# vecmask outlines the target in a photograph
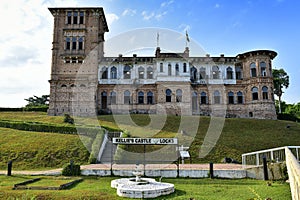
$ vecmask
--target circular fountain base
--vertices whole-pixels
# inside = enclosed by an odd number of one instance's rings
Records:
[[[112,181],[110,186],[117,189],[117,194],[122,197],[135,198],[154,198],[163,195],[167,195],[172,193],[175,191],[174,186],[173,184],[168,183],[156,182],[155,179],[149,178],[141,178],[140,181],[136,182],[134,178],[124,178],[120,179],[117,179]]]

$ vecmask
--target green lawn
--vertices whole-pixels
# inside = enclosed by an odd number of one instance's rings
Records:
[[[6,169],[8,161],[13,160],[13,169],[37,169],[58,168],[73,160],[77,163],[83,164],[87,164],[89,156],[89,152],[83,144],[83,142],[91,145],[92,140],[90,138],[76,135],[61,134],[53,133],[44,133],[24,131],[4,128],[0,128],[0,169]]]
[[[241,154],[254,151],[271,148],[290,145],[300,145],[300,124],[293,122],[274,120],[240,119],[226,119],[221,135],[217,143],[210,153],[204,158],[199,158],[199,151],[207,132],[210,122],[210,117],[201,117],[195,138],[188,127],[184,136],[178,135],[180,144],[185,143],[191,143],[190,150],[191,158],[193,163],[221,162],[224,157],[230,157],[241,162]],[[94,139],[75,135],[70,135],[51,133],[45,133],[22,131],[11,129],[0,128],[0,169],[5,169],[8,161],[14,160],[13,169],[28,169],[55,168],[60,167],[72,159],[81,164],[88,164],[89,152]],[[98,116],[98,119],[94,118],[76,118],[76,122],[81,124],[98,126],[100,125],[113,128],[117,128],[130,131],[130,136],[141,137],[173,137],[180,131],[179,126],[182,119],[180,116],[176,116],[140,115],[123,115],[119,116],[107,115]],[[61,125],[64,124],[62,116],[49,116],[45,113],[39,112],[0,112],[0,120],[10,120],[17,121],[36,122]],[[185,117],[191,124],[200,119],[194,116]],[[161,129],[151,125],[163,121],[166,117],[166,121]],[[139,126],[134,127],[129,124],[128,119],[130,119]],[[130,151],[141,151],[133,147],[131,147]],[[154,150],[158,147],[147,147],[147,149]],[[118,123],[115,122],[115,117],[118,117]],[[155,123],[150,123],[151,120],[157,122]],[[290,124],[290,128],[285,127]],[[84,141],[84,146],[81,142]]]
[[[173,194],[156,199],[180,199],[184,200],[192,198],[199,200],[236,200],[234,199],[243,200],[263,200],[270,197],[273,200],[291,200],[290,196],[289,185],[285,183],[275,182],[269,187],[265,181],[247,179],[237,180],[215,179],[185,179],[181,178],[177,179],[167,179],[167,178],[162,181],[175,184],[176,191]],[[0,176],[0,199],[78,199],[101,199],[105,200],[120,199],[124,199],[117,196],[116,189],[111,188],[110,185],[111,180],[116,179],[116,177],[84,177],[84,180],[73,187],[71,189],[58,191],[40,190],[12,190],[13,185],[20,182],[37,177],[21,176],[14,176],[10,177],[4,176]]]

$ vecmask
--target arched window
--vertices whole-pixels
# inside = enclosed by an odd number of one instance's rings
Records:
[[[197,111],[198,106],[197,105],[198,99],[197,101],[197,96],[198,96],[197,92],[193,92],[192,95],[192,109],[193,111]]]
[[[214,104],[220,104],[221,102],[220,92],[219,91],[215,91],[214,94]]]
[[[147,94],[147,104],[153,104],[154,103],[153,98],[153,94],[150,90]]]
[[[172,91],[169,89],[167,89],[166,92],[166,102],[171,102],[172,98]]]
[[[168,65],[168,75],[171,76],[172,74],[172,67],[170,63]]]
[[[260,62],[260,66],[259,64],[261,72],[261,76],[266,76],[266,63],[264,62]]]
[[[138,104],[144,104],[144,92],[140,91],[139,93],[138,91]]]
[[[243,104],[243,93],[239,91],[238,93],[237,91],[237,103],[239,104]]]
[[[147,79],[153,79],[153,68],[152,67],[148,67],[147,70]]]
[[[201,96],[200,103],[203,104],[207,104],[207,97],[206,92],[201,92]]]
[[[101,93],[101,107],[102,109],[106,109],[107,107],[107,94],[105,91]]]
[[[227,79],[233,79],[233,71],[231,67],[228,67],[226,70],[226,75]]]
[[[190,74],[190,78],[192,82],[196,81],[197,79],[197,69],[193,66],[191,69]]]
[[[251,77],[256,77],[257,76],[256,73],[256,65],[254,62],[250,64]]]
[[[116,92],[112,91],[110,94],[110,104],[115,105],[116,103]]]
[[[205,79],[206,77],[206,69],[203,67],[201,67],[200,70],[200,79]]]
[[[219,79],[220,78],[219,74],[220,72],[219,71],[219,67],[217,66],[213,66],[212,69],[212,75],[213,79]]]
[[[76,85],[74,84],[72,84],[71,87],[72,88],[76,87]]]
[[[124,90],[124,104],[130,104],[131,102],[131,98],[130,93],[127,89],[125,92]]]
[[[258,88],[257,87],[253,87],[251,90],[252,94],[252,100],[258,100]]]
[[[182,90],[181,89],[177,89],[176,92],[176,102],[182,102]]]
[[[131,77],[131,70],[130,66],[126,65],[125,66],[123,72],[124,79],[130,79]]]
[[[163,72],[163,63],[160,63],[160,72]]]
[[[176,74],[174,75],[179,76],[179,66],[177,62],[175,65],[175,72]]]
[[[81,85],[79,86],[83,88],[87,86],[85,84],[81,84]]]
[[[234,93],[230,91],[229,93],[228,91],[228,104],[234,104]]]
[[[242,72],[241,67],[237,66],[238,67],[235,67],[236,74],[236,78],[237,80],[241,80],[242,78]]]
[[[264,100],[267,100],[268,98],[268,87],[264,86],[262,88],[262,95]]]
[[[139,79],[144,79],[144,68],[143,67],[139,67],[138,69]]]
[[[66,88],[68,86],[64,84],[61,85],[62,88]]]
[[[111,69],[111,77],[109,78],[113,79],[117,79],[117,69],[114,65]]]
[[[183,72],[186,73],[187,71],[187,67],[186,63],[183,63]]]
[[[108,71],[107,67],[103,67],[101,71],[102,73],[101,78],[103,79],[107,79],[108,77]]]

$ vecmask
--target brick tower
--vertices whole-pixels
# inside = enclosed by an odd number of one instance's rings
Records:
[[[98,62],[103,56],[104,33],[109,31],[103,9],[102,7],[77,7],[75,8],[48,8],[54,18],[53,44],[52,53],[52,60],[50,86],[50,103],[48,113],[50,115],[62,115],[66,113],[82,116],[88,116],[95,115],[96,111],[95,103],[97,97],[96,93],[97,89],[98,81],[97,73],[98,69]]]

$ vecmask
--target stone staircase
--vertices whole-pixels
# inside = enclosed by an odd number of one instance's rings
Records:
[[[121,133],[119,132],[107,132],[105,135],[105,137],[108,139],[103,141],[106,141],[101,145],[104,145],[104,148],[102,154],[98,156],[98,163],[107,164],[112,162],[112,159],[116,151],[117,147],[118,146],[112,143],[112,138],[116,137],[120,137]]]

